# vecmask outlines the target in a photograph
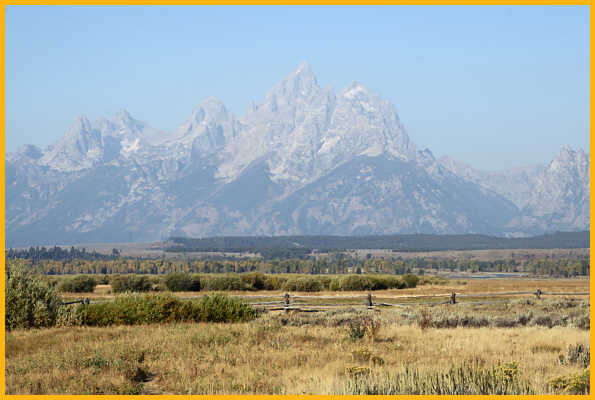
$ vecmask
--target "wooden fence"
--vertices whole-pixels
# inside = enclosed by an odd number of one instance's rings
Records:
[[[250,306],[262,308],[269,311],[280,311],[317,312],[332,309],[351,307],[364,307],[368,309],[377,309],[377,307],[405,307],[415,305],[427,305],[432,306],[446,304],[459,304],[458,298],[483,298],[509,296],[535,296],[536,299],[540,299],[544,296],[589,296],[589,292],[544,292],[538,289],[534,291],[512,292],[470,293],[458,293],[454,292],[441,294],[421,295],[398,295],[398,299],[414,300],[406,303],[392,303],[377,301],[380,297],[369,293],[365,295],[329,296],[317,295],[295,295],[288,293],[280,296],[280,300],[253,302],[249,302]],[[306,300],[352,300],[352,303],[325,303],[309,304]],[[509,302],[511,300],[499,300],[497,301],[464,301],[463,304],[474,304],[478,305]],[[239,296],[234,296],[245,300],[261,298],[268,299],[279,297],[274,295],[259,295]],[[86,305],[91,303],[89,298],[60,303],[64,305],[79,303]],[[206,295],[198,295],[184,298],[182,299],[193,299],[200,298]],[[427,299],[443,299],[447,301],[416,301]],[[93,303],[101,303],[109,300],[93,300]]]
[[[443,301],[425,301],[419,302],[415,301],[406,303],[391,303],[376,301],[378,297],[369,293],[364,296],[307,296],[293,295],[286,293],[283,295],[281,300],[264,302],[251,302],[250,305],[260,307],[272,311],[276,311],[283,310],[287,312],[291,311],[306,312],[315,312],[346,307],[364,307],[368,309],[376,309],[376,307],[405,307],[415,305],[428,305],[432,306],[444,304],[458,304],[460,298],[484,298],[506,296],[519,296],[530,295],[535,296],[536,299],[540,299],[544,296],[589,296],[589,292],[544,292],[539,289],[535,291],[523,292],[475,293],[459,294],[455,292],[448,294],[420,295],[399,296],[399,299],[411,299],[415,300],[432,298],[437,299],[446,298],[449,300]],[[354,300],[354,303],[316,304],[309,304],[303,300],[314,299],[319,300],[323,299],[332,300]],[[509,302],[511,300],[500,300],[498,301],[465,301],[464,304],[474,304],[478,305]],[[245,299],[250,298],[254,298],[254,296],[237,296]],[[262,296],[269,298],[273,296]]]

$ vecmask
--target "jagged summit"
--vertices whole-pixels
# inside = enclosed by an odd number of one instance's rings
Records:
[[[310,64],[306,61],[302,61],[294,71],[293,73],[296,74],[313,74],[312,71]]]
[[[133,120],[132,116],[130,114],[126,109],[123,108],[122,107],[116,115],[115,113],[114,120],[119,121],[129,121]]]
[[[279,102],[281,106],[286,103],[293,103],[299,99],[308,98],[316,95],[320,90],[317,79],[308,63],[302,63],[297,69],[289,74],[280,82],[271,88],[267,93],[265,99],[265,104],[270,104],[276,107]]]
[[[78,114],[67,131],[66,136],[70,136],[75,135],[82,133],[88,133],[92,129],[91,124],[87,117],[83,114]]]

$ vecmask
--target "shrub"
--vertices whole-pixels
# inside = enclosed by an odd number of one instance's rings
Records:
[[[341,289],[341,284],[342,278],[340,277],[336,277],[332,278],[329,284],[329,290],[332,291],[340,291]]]
[[[253,291],[263,290],[265,287],[265,278],[263,274],[259,272],[252,272],[246,273],[241,274],[241,279],[244,284],[244,287],[248,290],[255,290]]]
[[[553,378],[548,382],[549,387],[556,392],[567,394],[589,394],[590,390],[590,369],[587,369],[582,372],[575,373],[570,375],[560,376]]]
[[[364,277],[368,280],[370,289],[371,290],[384,290],[389,288],[391,283],[387,277],[372,276]]]
[[[348,275],[340,278],[339,285],[339,290],[344,291],[363,291],[370,290],[372,286],[370,280],[366,276],[356,275]]]
[[[283,290],[288,291],[313,292],[318,292],[324,290],[323,284],[318,278],[314,277],[300,277],[296,278],[291,278],[287,280],[283,286]]]
[[[83,316],[80,309],[86,306],[79,304],[72,304],[59,307],[55,321],[55,325],[59,327],[78,326],[83,325]]]
[[[348,337],[352,340],[356,340],[364,338],[366,336],[374,340],[376,337],[382,325],[380,320],[367,315],[359,317],[350,319],[347,323],[348,331],[347,329]]]
[[[371,369],[368,367],[361,366],[357,365],[347,365],[345,368],[345,374],[350,377],[353,378],[358,378],[367,375],[371,373]]]
[[[370,361],[371,358],[373,354],[371,352],[368,348],[360,348],[353,351],[352,350],[351,356],[352,354],[352,360],[355,362],[365,362]]]
[[[60,283],[58,287],[61,292],[74,292],[78,293],[85,292],[93,292],[97,283],[93,277],[81,275],[79,275],[72,277],[63,279]]]
[[[332,277],[325,275],[316,275],[317,279],[318,279],[322,286],[322,290],[329,290],[329,287],[332,280]]]
[[[201,287],[200,281],[198,277],[182,273],[171,273],[166,275],[164,279],[164,283],[168,290],[173,292],[180,291],[200,291]]]
[[[256,318],[257,312],[245,302],[238,299],[220,295],[206,296],[198,300],[183,301],[169,294],[130,294],[116,297],[113,302],[98,303],[85,306],[81,305],[71,308],[69,312],[65,312],[60,321],[60,325],[78,325],[99,326],[144,324],[179,321],[210,322],[233,322],[246,321]]]
[[[363,323],[363,319],[359,318],[355,318],[357,319],[352,319],[348,321],[347,330],[348,336],[351,340],[355,341],[356,340],[363,339],[366,333],[366,329]]]
[[[561,348],[559,346],[545,343],[540,343],[542,344],[536,344],[532,346],[531,347],[531,352],[535,354],[536,353],[556,353],[560,352]]]
[[[380,319],[374,318],[367,316],[363,319],[363,324],[365,329],[366,335],[373,340],[375,340],[382,326],[382,323]]]
[[[567,349],[565,356],[561,356],[560,360],[562,364],[577,364],[584,368],[590,367],[590,345],[578,344],[574,345],[570,344]]]
[[[284,277],[280,277],[272,275],[265,275],[264,286],[264,290],[281,290],[284,284],[287,280],[288,279]]]
[[[220,295],[203,296],[196,304],[199,314],[194,319],[195,321],[210,322],[235,322],[253,320],[257,315],[257,311],[241,299]]]
[[[578,316],[573,318],[571,324],[572,322],[572,327],[573,326],[580,329],[589,330],[590,328],[590,319],[589,312],[587,312],[582,316]]]
[[[117,293],[128,292],[146,292],[152,290],[152,285],[148,277],[146,276],[127,275],[123,276],[119,275],[116,275],[111,278],[110,283],[113,292]]]
[[[417,285],[419,281],[419,277],[415,275],[411,274],[407,274],[402,277],[402,278],[408,288],[415,288]]]
[[[215,291],[233,291],[248,290],[248,286],[239,276],[235,275],[224,275],[222,276],[209,276],[201,278],[201,285],[203,289]]]
[[[418,325],[422,331],[430,327],[432,320],[431,312],[428,308],[424,308],[420,313],[418,320]]]
[[[362,291],[377,290],[394,289],[392,288],[401,289],[407,287],[407,285],[403,280],[396,276],[378,275],[348,275],[346,276],[331,278],[326,286],[329,290],[336,291]]]
[[[48,327],[54,325],[58,310],[60,306],[61,300],[54,285],[51,285],[48,280],[27,271],[21,262],[7,264],[5,272],[5,319],[6,329],[10,330],[18,328],[23,328]]]

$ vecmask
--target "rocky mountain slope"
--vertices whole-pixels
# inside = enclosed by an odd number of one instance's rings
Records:
[[[304,63],[268,92],[262,105],[254,105],[243,117],[236,117],[216,98],[206,98],[179,128],[171,132],[158,131],[122,111],[110,119],[102,118],[92,122],[81,115],[61,140],[44,150],[29,144],[6,156],[6,240],[8,246],[45,244],[158,240],[173,235],[192,236],[229,235],[432,233],[480,233],[512,236],[564,230],[586,229],[589,224],[589,154],[565,148],[549,165],[493,172],[479,171],[449,158],[437,160],[428,149],[419,151],[409,138],[393,105],[356,82],[337,93],[330,88],[321,88],[309,66]]]

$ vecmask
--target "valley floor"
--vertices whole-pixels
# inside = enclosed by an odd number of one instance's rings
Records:
[[[589,329],[574,322],[577,315],[587,316],[588,302],[580,300],[561,298],[540,300],[518,299],[508,304],[480,306],[470,305],[394,308],[379,311],[347,309],[308,314],[269,312],[250,322],[229,324],[187,323],[95,328],[85,327],[55,328],[29,331],[17,330],[6,333],[6,392],[10,394],[263,394],[447,393],[558,393],[582,390],[589,379],[584,349],[576,349],[576,345],[589,345]],[[431,321],[448,320],[453,312],[470,319],[484,317],[490,326],[474,327],[437,328]],[[507,316],[518,322],[523,314],[532,314],[532,322],[524,326],[499,327]]]

